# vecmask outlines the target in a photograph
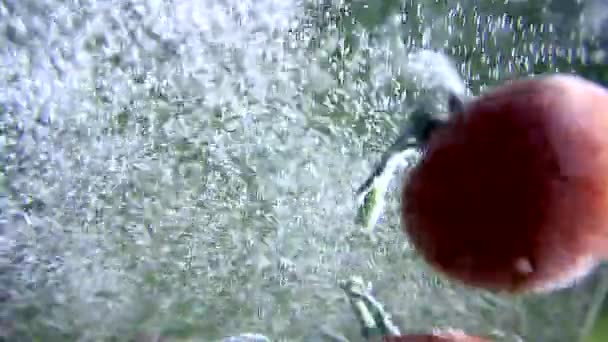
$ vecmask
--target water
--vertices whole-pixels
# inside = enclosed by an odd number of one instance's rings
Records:
[[[379,5],[346,4],[288,0],[76,1],[26,0],[1,2],[0,147],[4,159],[0,181],[0,270],[0,334],[13,341],[126,341],[143,332],[172,338],[210,341],[245,332],[258,332],[277,340],[315,339],[322,328],[357,341],[361,340],[354,316],[337,282],[356,273],[374,284],[375,294],[387,307],[403,330],[419,331],[451,326],[482,334],[497,333],[503,341],[573,341],[590,297],[588,285],[544,298],[508,298],[472,291],[437,277],[416,255],[399,229],[397,183],[382,222],[372,239],[354,224],[355,207],[354,190],[370,171],[379,154],[397,134],[407,112],[418,105],[442,111],[444,90],[475,93],[503,79],[527,73],[571,67],[599,72],[579,61],[591,54],[579,48],[582,37],[567,35],[572,18],[547,14],[523,17],[542,2],[505,3],[464,1],[383,3]],[[548,56],[555,46],[567,52],[560,61]]]

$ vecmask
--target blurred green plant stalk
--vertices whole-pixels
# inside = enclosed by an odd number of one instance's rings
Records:
[[[588,312],[581,334],[581,342],[604,342],[608,341],[608,269],[602,269],[601,272],[597,287],[595,290],[591,307]]]

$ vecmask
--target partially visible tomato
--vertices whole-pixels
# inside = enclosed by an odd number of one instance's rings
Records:
[[[575,76],[558,74],[512,81],[465,103],[460,113],[454,113],[444,126],[434,130],[430,136],[422,159],[408,174],[402,194],[402,219],[403,229],[422,256],[439,271],[468,285],[498,291],[518,292],[529,291],[547,291],[568,285],[591,271],[608,253],[608,91],[599,85]]]
[[[493,341],[480,337],[467,335],[463,332],[458,330],[448,330],[450,331],[439,332],[431,334],[410,334],[406,335],[385,337],[384,340],[386,342],[491,342]]]

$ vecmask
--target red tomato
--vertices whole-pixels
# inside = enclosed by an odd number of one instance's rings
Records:
[[[402,194],[402,225],[412,244],[430,264],[448,276],[469,285],[491,290],[512,292],[545,291],[566,286],[588,273],[608,252],[608,91],[599,85],[578,77],[559,74],[512,81],[465,103],[463,112],[452,116],[445,126],[433,132],[421,161],[409,172]]]
[[[397,336],[390,336],[383,339],[386,342],[492,342],[492,341],[479,337],[467,335],[460,331],[454,330],[444,332],[431,334],[412,334]]]

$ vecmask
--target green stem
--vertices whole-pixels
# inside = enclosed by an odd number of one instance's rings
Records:
[[[608,271],[604,270],[601,274],[599,282],[595,291],[594,292],[590,308],[585,318],[583,327],[581,330],[578,341],[581,342],[585,342],[590,336],[594,335],[594,330],[599,329],[599,319],[603,303],[606,298],[608,294]]]

